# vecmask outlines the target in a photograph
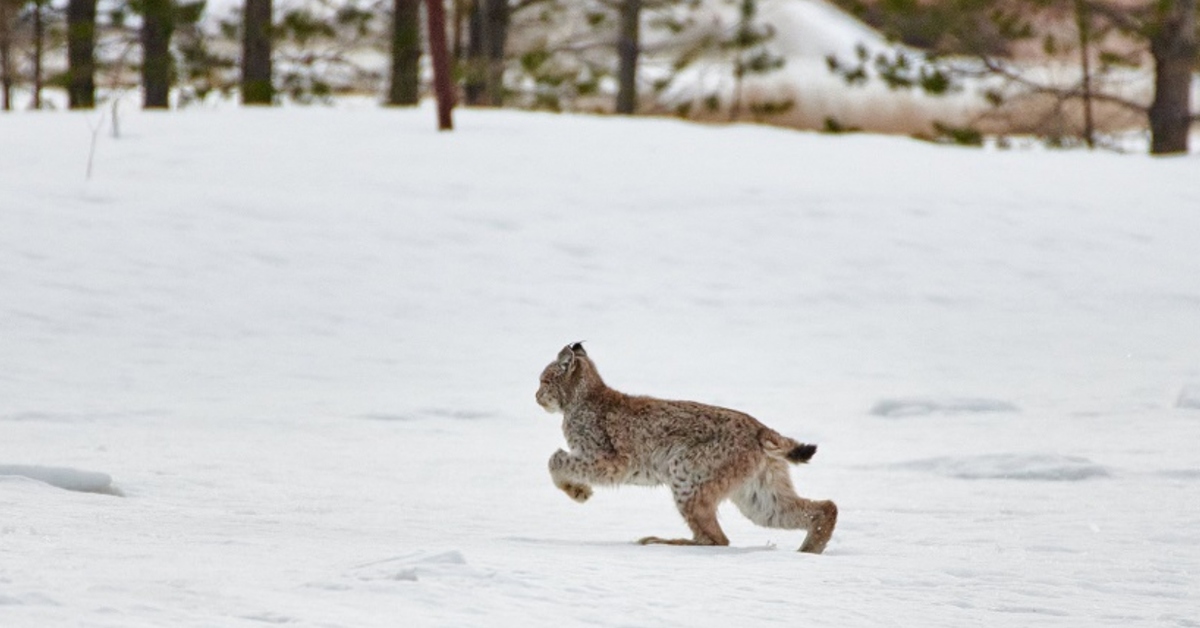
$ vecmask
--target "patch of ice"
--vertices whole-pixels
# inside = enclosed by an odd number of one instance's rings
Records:
[[[108,474],[63,467],[53,467],[33,465],[0,465],[0,477],[11,476],[28,478],[69,491],[95,493],[122,496],[122,492],[112,484],[112,478]]]
[[[1107,468],[1082,457],[1051,454],[991,454],[987,455],[960,457],[941,457],[918,460],[896,464],[893,468],[930,472],[954,478],[974,480],[979,479],[998,479],[1036,481],[1078,481],[1100,477],[1107,477],[1111,474]]]
[[[1019,408],[1014,404],[1006,401],[982,398],[893,398],[879,400],[869,412],[875,416],[892,417],[926,416],[936,414],[964,414],[979,413],[1020,412]]]

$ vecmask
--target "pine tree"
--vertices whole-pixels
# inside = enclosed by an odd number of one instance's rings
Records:
[[[13,54],[13,32],[17,8],[17,3],[11,0],[0,0],[0,92],[1,106],[4,111],[10,111],[12,107],[12,90],[15,80],[12,60]]]
[[[473,0],[470,5],[468,19],[469,30],[466,56],[463,65],[465,99],[468,105],[502,106],[504,99],[504,78],[510,23],[513,9],[509,5],[508,0]],[[540,0],[534,0],[518,7],[528,7]]]
[[[67,80],[69,107],[73,109],[90,109],[95,107],[95,73],[96,69],[95,56],[96,30],[97,0],[69,0],[67,11],[67,27],[68,65]]]
[[[615,110],[617,114],[634,114],[637,107],[637,67],[641,50],[640,35],[640,27],[642,7],[642,0],[621,0],[619,11],[619,21],[617,45],[618,67],[617,71],[618,83]]]
[[[143,106],[147,109],[164,109],[169,107],[169,95],[171,84],[172,61],[171,52],[171,40],[175,27],[176,8],[174,0],[141,0],[142,18],[141,38],[142,46],[142,66]]]
[[[419,96],[419,63],[421,52],[420,23],[420,0],[394,0],[393,7],[391,39],[391,78],[387,103],[394,106],[417,105]]]
[[[243,18],[243,40],[241,93],[243,104],[266,105],[272,104],[274,97],[274,91],[272,65],[272,0],[245,0]]]

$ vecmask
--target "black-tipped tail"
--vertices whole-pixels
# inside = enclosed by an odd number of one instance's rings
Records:
[[[785,457],[789,462],[796,463],[805,463],[809,461],[816,452],[818,446],[810,444],[800,444],[789,451]]]

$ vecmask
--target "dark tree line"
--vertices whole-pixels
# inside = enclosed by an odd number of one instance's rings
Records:
[[[136,72],[146,108],[170,108],[173,94],[185,103],[216,91],[239,94],[243,104],[270,105],[282,97],[307,102],[327,99],[341,84],[387,83],[382,92],[387,105],[415,105],[422,92],[422,58],[429,46],[422,32],[423,0],[314,0],[280,9],[270,0],[244,0],[237,14],[224,18],[212,16],[202,25],[205,0],[0,0],[0,75],[8,103],[15,83],[36,84],[35,99],[41,94],[41,71],[30,80],[28,67],[13,60],[28,55],[28,44],[44,45],[48,38],[27,32],[28,16],[52,15],[52,45],[56,67],[50,84],[65,90],[70,108],[95,107],[97,88],[131,87],[131,73]],[[469,105],[497,107],[511,105],[558,110],[582,107],[578,102],[598,97],[603,80],[614,79],[610,110],[629,114],[641,111],[638,90],[661,90],[667,82],[657,78],[651,87],[639,73],[646,28],[660,36],[682,34],[677,69],[682,69],[698,45],[724,51],[733,34],[688,34],[694,26],[679,16],[700,6],[701,0],[443,0],[449,8],[448,34],[455,74],[464,101]],[[390,58],[386,72],[377,73],[360,63],[364,51]],[[758,0],[711,0],[725,7],[752,6]],[[20,30],[20,43],[10,36]]]
[[[422,59],[430,48],[422,26],[428,5],[422,0],[309,0],[305,5],[280,8],[270,0],[244,0],[239,12],[225,19],[203,21],[205,0],[0,0],[0,81],[4,109],[14,108],[13,93],[19,87],[32,94],[30,106],[40,109],[45,86],[64,89],[70,108],[96,107],[99,74],[105,87],[140,85],[144,108],[164,108],[202,98],[215,91],[239,95],[245,105],[270,105],[283,98],[304,102],[323,101],[347,85],[377,85],[386,105],[416,105],[425,85]],[[1154,154],[1187,152],[1189,130],[1196,119],[1190,95],[1198,58],[1197,0],[834,0],[895,39],[924,52],[918,61],[904,55],[862,54],[857,60],[831,59],[831,69],[855,83],[872,76],[893,86],[943,94],[970,78],[999,77],[1007,86],[984,94],[998,108],[1035,96],[1050,109],[1042,118],[1024,127],[1010,121],[1010,128],[1053,138],[1074,138],[1090,147],[1099,143],[1098,121],[1115,108],[1143,116]],[[793,102],[748,102],[743,86],[752,76],[776,71],[784,61],[770,49],[773,29],[758,16],[758,0],[439,0],[449,18],[445,29],[458,90],[467,105],[694,115],[696,105],[733,120],[746,113],[760,120],[786,110]],[[716,93],[666,109],[659,98],[697,59],[724,59],[734,86],[731,93]],[[1048,59],[1068,59],[1081,69],[1078,83],[1042,83],[1016,61],[1013,52],[1033,45]],[[1153,91],[1145,98],[1113,87],[1112,75],[1137,69],[1153,78]],[[375,70],[360,62],[365,53],[388,57],[387,69]],[[648,53],[655,57],[656,73],[647,74],[641,66]]]

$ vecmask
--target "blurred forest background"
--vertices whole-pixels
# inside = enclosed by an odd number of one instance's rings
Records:
[[[820,0],[436,0],[444,11],[455,99],[459,105],[678,117],[706,121],[750,121],[831,132],[872,131],[904,133],[944,142],[1006,145],[1014,138],[1034,138],[1051,147],[1127,147],[1134,136],[1153,154],[1187,154],[1197,95],[1197,0],[832,0],[836,5]],[[321,104],[345,95],[366,95],[390,106],[413,106],[432,89],[426,1],[411,0],[0,0],[0,78],[4,111],[97,107],[138,91],[144,108],[187,108],[227,99],[248,105]]]

